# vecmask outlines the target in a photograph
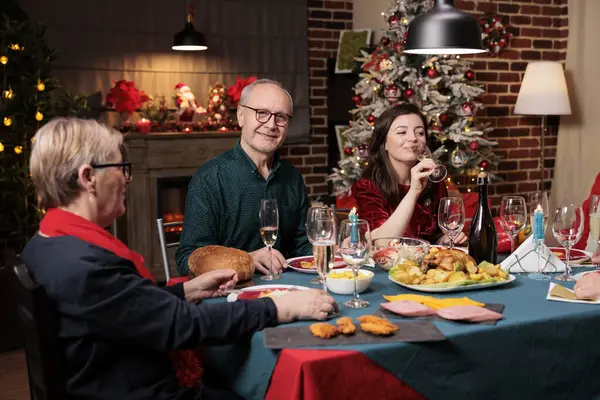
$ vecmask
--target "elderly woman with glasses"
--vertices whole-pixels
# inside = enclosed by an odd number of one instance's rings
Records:
[[[323,319],[336,308],[333,298],[318,291],[300,291],[273,299],[268,298],[230,303],[194,304],[205,298],[219,296],[233,287],[238,278],[233,270],[212,271],[188,282],[168,288],[156,286],[140,255],[130,249],[104,229],[125,212],[126,187],[131,178],[131,164],[123,159],[124,152],[122,134],[91,120],[60,118],[47,123],[36,134],[30,162],[31,174],[36,190],[40,207],[46,211],[38,232],[28,243],[21,256],[35,281],[43,286],[59,315],[59,332],[65,361],[68,398],[141,399],[169,399],[228,398],[234,394],[201,387],[190,378],[199,376],[199,368],[190,350],[202,344],[215,345],[235,342],[265,327],[300,319]]]

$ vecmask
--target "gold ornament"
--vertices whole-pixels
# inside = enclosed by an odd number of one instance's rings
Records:
[[[8,89],[10,90],[4,90],[3,93],[3,97],[7,99],[12,99],[14,93],[12,89]]]
[[[23,50],[25,49],[18,44],[11,44],[10,47],[11,50],[18,51]]]
[[[0,56],[0,63],[4,65],[6,65],[8,62],[8,57],[4,56]]]
[[[4,150],[4,146],[0,141],[0,152],[3,152]]]
[[[7,127],[12,125],[12,118],[8,117],[5,117],[3,121],[4,125],[7,126]]]
[[[32,145],[35,141],[35,137],[32,137],[31,140]]]
[[[45,84],[38,79],[37,84],[37,90],[40,91],[44,91],[45,89]]]
[[[15,146],[14,148],[14,152],[17,154],[21,154],[23,151],[23,147],[21,146]]]
[[[38,121],[42,121],[44,117],[44,115],[39,111],[37,111],[35,115],[35,119]]]

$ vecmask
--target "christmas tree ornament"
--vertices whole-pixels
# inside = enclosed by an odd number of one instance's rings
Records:
[[[8,57],[6,56],[0,56],[0,63],[4,65],[6,65],[8,62]]]
[[[428,78],[433,79],[437,78],[438,76],[438,71],[434,68],[428,68],[426,74]]]
[[[384,95],[388,100],[392,102],[397,100],[400,96],[400,89],[397,85],[393,84],[389,84],[391,85],[386,86],[384,90]]]
[[[206,109],[200,106],[197,102],[194,95],[191,90],[189,86],[185,84],[180,82],[175,85],[176,97],[176,103],[178,107],[177,117],[179,121],[186,122],[191,122],[193,119],[195,114],[202,114],[206,113]]]
[[[355,106],[358,107],[361,105],[361,97],[357,95],[356,95],[352,97],[352,100]]]
[[[22,154],[23,150],[23,147],[19,145],[20,146],[15,146],[14,148],[14,152],[17,154]]]
[[[470,150],[475,151],[479,149],[479,143],[476,141],[472,141],[468,146]]]
[[[457,168],[461,168],[463,167],[467,164],[468,158],[467,154],[459,148],[457,147],[451,152],[450,157],[450,163],[453,167]]]
[[[13,98],[14,93],[12,89],[8,89],[10,90],[4,90],[3,92],[3,96],[5,99],[9,99],[9,100]]]
[[[465,72],[465,78],[469,80],[473,80],[475,77],[475,73],[471,70],[469,70]]]
[[[13,44],[12,44],[9,46],[11,50],[16,51],[20,51],[24,50],[24,47],[22,47],[17,43]]]
[[[39,111],[37,111],[35,115],[35,119],[38,121],[42,121],[44,117],[44,115]]]
[[[485,170],[488,166],[488,162],[485,160],[484,160],[479,164],[481,168]]]
[[[447,113],[443,113],[439,115],[439,120],[441,124],[446,124],[448,122],[448,118],[449,118]]]
[[[373,115],[369,115],[367,118],[368,122],[371,124],[373,124],[375,121],[375,117]]]
[[[352,153],[352,148],[346,147],[344,149],[344,154],[347,155],[351,155]]]
[[[468,116],[474,115],[475,111],[475,105],[471,102],[466,102],[462,104],[461,108],[463,115]]]
[[[5,117],[3,121],[4,125],[7,127],[11,126],[13,121],[11,117]]]
[[[45,84],[39,80],[38,78],[36,87],[39,92],[40,90],[40,92],[45,90]]]
[[[405,98],[410,100],[414,95],[415,93],[413,89],[409,88],[405,90],[404,93]]]
[[[367,159],[369,155],[369,150],[368,145],[364,144],[361,144],[358,148],[358,156],[363,159]]]
[[[3,144],[0,142],[0,152],[3,152],[5,148]]]
[[[402,53],[403,49],[403,44],[405,43],[400,42],[396,42],[394,45],[395,51],[398,53]]]
[[[441,132],[442,130],[442,128],[438,123],[434,122],[431,127],[431,130],[434,132]]]
[[[381,38],[380,43],[381,45],[386,46],[390,43],[390,39],[386,36],[385,36]]]
[[[389,26],[391,31],[396,31],[401,29],[401,18],[395,14],[391,16],[390,16],[388,20]]]
[[[369,84],[373,91],[377,91],[380,90],[381,85],[379,81],[375,78],[371,78],[369,82]]]
[[[423,81],[419,79],[418,81],[417,79],[416,85],[417,83],[417,87],[420,87],[418,88],[422,87]]]

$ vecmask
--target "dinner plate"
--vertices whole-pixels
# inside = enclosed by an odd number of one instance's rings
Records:
[[[316,274],[318,273],[314,265],[310,268],[303,268],[301,265],[302,262],[308,262],[312,263],[315,257],[312,256],[305,256],[301,257],[297,257],[286,260],[288,267],[296,271],[303,273],[312,274]],[[333,269],[346,268],[344,267],[348,267],[341,257],[335,257]]]
[[[477,284],[461,286],[443,287],[443,286],[448,284],[446,283],[425,285],[407,285],[395,280],[392,276],[388,275],[388,278],[393,282],[399,285],[412,290],[423,292],[435,293],[448,292],[470,291],[471,290],[486,289],[507,284],[513,282],[516,278],[514,275],[510,274],[508,279],[504,281],[500,282],[496,282],[483,284]]]
[[[580,260],[583,259],[591,257],[584,251],[577,249],[571,249],[570,254],[570,261]],[[551,251],[562,261],[566,261],[566,256],[565,249],[561,247],[549,247],[550,251]]]
[[[253,286],[241,289],[229,294],[227,297],[227,302],[233,302],[239,299],[250,300],[259,298],[261,292],[264,292],[278,290],[285,290],[289,291],[300,290],[308,290],[311,288],[296,285],[274,284],[268,285],[261,285]]]
[[[589,270],[591,271],[586,271],[578,273],[573,275],[573,277],[576,281],[578,280],[585,275],[590,273],[597,272],[599,271],[597,270]]]

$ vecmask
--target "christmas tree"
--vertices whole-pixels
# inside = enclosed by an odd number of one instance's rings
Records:
[[[429,56],[406,54],[403,51],[407,36],[409,23],[417,16],[427,11],[432,5],[432,1],[414,0],[393,0],[386,12],[382,13],[388,25],[379,44],[370,52],[364,51],[356,59],[360,64],[360,81],[356,84],[353,100],[356,107],[351,111],[352,117],[349,128],[343,133],[344,145],[344,154],[329,179],[333,182],[336,195],[348,193],[353,183],[360,178],[368,158],[368,144],[376,118],[389,108],[399,103],[410,102],[420,107],[428,120],[429,136],[428,145],[435,159],[446,166],[452,178],[460,184],[469,183],[481,169],[488,171],[492,179],[499,179],[493,172],[497,166],[499,158],[491,150],[497,143],[486,139],[486,135],[491,129],[488,125],[478,124],[473,118],[482,105],[477,99],[485,90],[473,82],[475,75],[468,62],[458,56]]]

